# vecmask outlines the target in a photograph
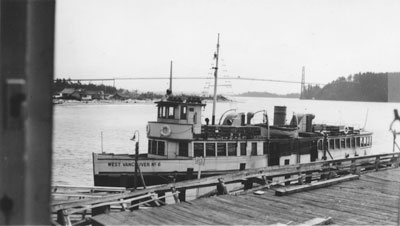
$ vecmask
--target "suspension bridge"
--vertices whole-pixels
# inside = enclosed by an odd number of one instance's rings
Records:
[[[320,86],[327,85],[322,83],[308,82],[303,81],[305,80],[299,81],[288,80],[272,79],[260,78],[254,77],[232,76],[224,76],[222,77],[218,77],[218,80],[241,80],[254,81],[267,82],[288,83],[297,84],[314,85],[318,85]],[[86,78],[72,79],[68,79],[69,81],[80,82],[94,82],[111,81],[136,80],[167,80],[171,79],[167,76],[159,76],[155,77],[145,76],[139,76],[137,77],[124,77],[102,78]],[[190,77],[192,76],[174,76],[173,79],[176,80],[202,80],[213,79],[213,77],[209,76],[196,76]]]

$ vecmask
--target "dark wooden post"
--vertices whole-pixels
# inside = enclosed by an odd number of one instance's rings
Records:
[[[220,195],[229,194],[226,186],[224,183],[224,180],[221,178],[218,179],[217,190],[217,194]]]
[[[134,180],[134,188],[137,189],[138,185],[138,169],[139,165],[138,167],[139,150],[139,141],[137,141],[135,145],[135,163]]]
[[[100,214],[109,213],[110,211],[110,205],[106,205],[106,206],[97,207],[92,209],[92,216],[95,216]]]
[[[193,173],[194,169],[192,168],[187,168],[186,179],[186,180],[190,180],[193,179]]]
[[[307,172],[306,174],[305,183],[311,183],[312,181],[312,173],[311,172]]]
[[[351,174],[355,174],[356,172],[355,160],[353,160],[355,159],[351,160],[350,171]]]
[[[378,171],[379,169],[380,162],[380,158],[381,157],[377,156],[375,162],[375,170]]]
[[[327,160],[327,154],[326,156],[328,149],[329,146],[328,141],[328,135],[325,133],[324,132],[323,147],[324,150],[322,160]]]
[[[246,190],[254,188],[253,187],[253,182],[252,178],[248,178],[248,179],[244,181],[244,189]]]
[[[24,0],[2,0],[0,11],[1,42],[0,95],[0,195],[1,208],[0,225],[45,225],[49,224],[50,209],[52,138],[52,94],[54,67],[54,38],[55,0],[32,1]]]
[[[61,225],[71,225],[70,219],[69,218],[66,214],[66,211],[64,210],[58,210],[57,213],[57,223],[59,223]]]
[[[180,202],[186,202],[186,189],[179,189],[179,196],[178,194]]]

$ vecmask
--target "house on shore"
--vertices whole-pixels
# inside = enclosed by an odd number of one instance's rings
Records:
[[[81,100],[100,100],[104,99],[104,92],[102,91],[81,91],[80,96],[81,94]]]
[[[83,101],[94,100],[99,100],[104,99],[104,92],[102,91],[88,91],[80,89],[68,88],[64,88],[61,92],[59,98],[64,99],[85,100]]]
[[[118,93],[118,92],[108,98],[111,100],[127,100],[131,98],[127,95],[122,93]]]
[[[81,96],[80,91],[73,88],[64,88],[61,92],[62,99],[71,99],[80,100],[81,98]]]

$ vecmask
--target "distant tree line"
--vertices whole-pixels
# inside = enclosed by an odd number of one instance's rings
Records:
[[[248,91],[250,92],[243,93],[238,95],[238,96],[251,97],[264,97],[281,98],[299,98],[300,96],[300,94],[298,93],[294,93],[284,94],[284,95],[272,93],[266,92],[262,92]]]
[[[69,79],[56,79],[53,84],[53,92],[61,92],[63,89],[68,88],[80,89],[90,91],[103,91],[104,93],[111,94],[118,92],[118,91],[115,87],[111,86],[103,85],[104,84],[98,85],[90,83],[86,84],[82,84],[81,82],[73,82]],[[119,91],[123,91],[121,88]]]
[[[54,93],[58,93],[62,92],[65,88],[72,88],[76,90],[89,91],[100,91],[104,92],[105,95],[109,95],[118,93],[121,94],[127,98],[139,100],[155,99],[159,99],[164,95],[151,92],[138,93],[138,91],[137,90],[131,91],[129,91],[125,89],[117,89],[116,87],[104,85],[102,84],[98,85],[90,83],[86,84],[82,84],[81,82],[73,82],[69,79],[55,79],[53,85],[53,89]]]
[[[308,85],[302,93],[300,99],[333,100],[360,101],[388,102],[388,73],[377,73],[367,72],[365,73],[361,73],[350,75],[346,78],[344,77],[340,77],[334,81],[324,86],[324,87]]]

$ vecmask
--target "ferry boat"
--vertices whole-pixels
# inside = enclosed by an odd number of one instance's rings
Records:
[[[155,103],[157,107],[157,121],[147,122],[148,154],[132,154],[93,153],[94,186],[113,186],[134,187],[135,173],[137,182],[138,170],[141,178],[136,186],[161,184],[184,180],[223,174],[252,168],[303,163],[333,159],[338,159],[370,154],[372,143],[372,133],[346,126],[329,125],[312,123],[315,116],[311,114],[294,114],[289,123],[286,123],[286,106],[275,106],[273,125],[269,123],[268,115],[263,110],[263,123],[252,123],[254,113],[230,113],[220,119],[219,123],[215,123],[216,89],[216,83],[214,89],[213,114],[211,122],[207,117],[202,123],[202,109],[207,105],[198,97],[177,97],[169,94],[163,99]],[[214,67],[215,83],[217,79],[219,40],[216,55],[216,66]]]

